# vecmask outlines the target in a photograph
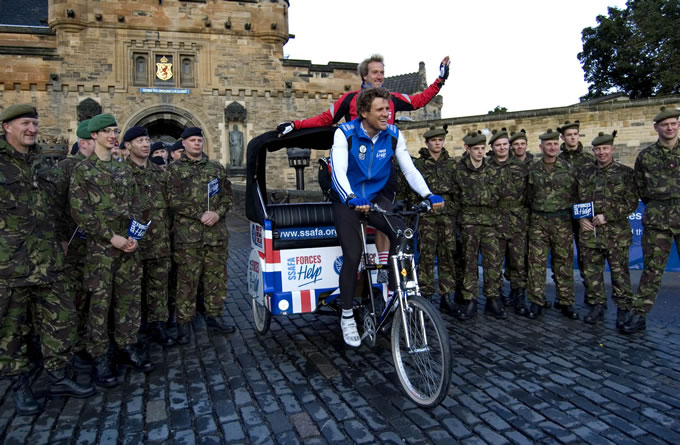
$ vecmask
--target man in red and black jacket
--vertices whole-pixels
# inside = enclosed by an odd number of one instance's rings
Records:
[[[323,127],[337,124],[344,116],[346,123],[357,117],[356,100],[361,90],[344,93],[330,108],[317,116],[306,119],[280,123],[276,129],[283,135],[295,129]],[[387,122],[393,125],[396,111],[412,111],[423,107],[429,103],[438,93],[448,77],[449,73],[449,57],[445,56],[440,65],[440,75],[430,86],[421,93],[411,96],[396,92],[391,92],[390,111]],[[358,71],[362,81],[362,89],[369,87],[382,87],[384,82],[384,65],[382,56],[376,54],[363,61],[359,64]]]

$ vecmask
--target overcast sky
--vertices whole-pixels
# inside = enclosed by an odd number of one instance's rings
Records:
[[[444,97],[443,118],[484,114],[498,105],[513,111],[572,105],[588,91],[577,55],[582,50],[581,33],[583,28],[596,25],[596,15],[607,15],[607,6],[625,7],[625,0],[573,0],[569,2],[550,0],[479,0],[467,1],[445,0],[345,0],[339,1],[317,0],[290,0],[289,17],[289,33],[296,35],[284,47],[284,55],[297,59],[306,59],[319,64],[325,64],[330,61],[359,62],[373,53],[384,55],[386,76],[417,72],[419,61],[425,62],[429,84],[437,77],[440,60],[448,54],[452,60],[450,77],[440,94]]]

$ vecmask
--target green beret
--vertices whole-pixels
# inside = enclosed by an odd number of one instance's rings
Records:
[[[442,128],[431,128],[431,129],[426,132],[425,132],[423,136],[425,140],[427,140],[434,137],[444,137],[447,133],[446,129]]]
[[[113,115],[109,114],[100,114],[90,119],[88,127],[88,131],[91,133],[101,130],[107,127],[116,126],[118,125]]]
[[[657,123],[669,118],[674,118],[680,117],[680,109],[676,108],[666,109],[665,107],[661,107],[659,112],[653,119],[654,122]]]
[[[552,140],[558,140],[560,135],[561,134],[557,131],[553,131],[552,129],[547,129],[545,133],[544,133],[538,136],[541,141]]]
[[[580,120],[576,120],[573,122],[566,121],[563,126],[557,128],[557,131],[562,134],[568,129],[573,128],[579,129],[580,125]]]
[[[607,134],[603,132],[599,132],[598,136],[592,141],[592,146],[607,145],[613,145],[614,140],[617,134],[617,130],[613,130],[612,134]]]
[[[511,145],[514,141],[515,141],[519,139],[523,139],[526,141],[528,141],[526,134],[526,130],[522,129],[518,132],[511,132],[509,140]]]
[[[0,121],[4,122],[8,122],[18,118],[24,117],[28,117],[38,119],[38,114],[36,108],[30,104],[15,104],[5,109],[0,116]]]
[[[486,136],[479,131],[473,132],[467,134],[463,139],[465,145],[470,146],[480,145],[480,144],[484,145],[486,142]]]
[[[489,140],[489,145],[493,145],[494,142],[499,139],[504,138],[509,138],[508,135],[506,128],[502,128],[500,131],[496,130],[494,130],[493,129],[491,138]]]
[[[81,122],[78,126],[76,134],[79,139],[91,139],[91,133],[89,130],[89,124],[90,120],[89,119]]]

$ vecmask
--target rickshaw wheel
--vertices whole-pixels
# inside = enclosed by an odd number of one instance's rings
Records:
[[[361,311],[362,329],[362,344],[367,345],[372,348],[376,346],[377,335],[375,323],[374,318],[371,316],[370,311],[367,307],[363,307]]]
[[[256,332],[262,335],[266,333],[269,330],[271,322],[271,313],[267,307],[263,305],[259,305],[254,297],[252,300],[252,306],[253,318]]]

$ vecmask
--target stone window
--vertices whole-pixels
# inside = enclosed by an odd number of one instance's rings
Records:
[[[183,55],[179,58],[181,59],[180,76],[180,86],[185,87],[195,87],[194,72],[194,57],[187,55]]]
[[[144,54],[135,54],[133,57],[133,84],[139,86],[148,86],[148,56]]]

